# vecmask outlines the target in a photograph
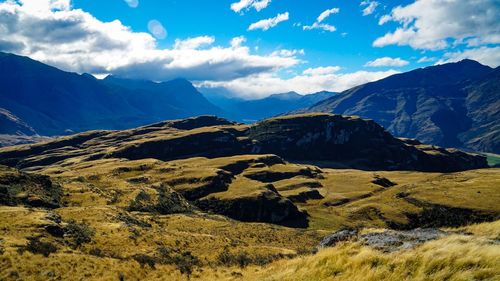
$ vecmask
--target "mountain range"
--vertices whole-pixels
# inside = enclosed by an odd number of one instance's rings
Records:
[[[220,115],[223,111],[206,100],[187,80],[178,79],[161,83],[127,80],[110,77],[103,80],[99,80],[88,74],[82,74],[68,73],[25,57],[0,52],[0,83],[2,87],[2,92],[0,96],[0,121],[2,125],[0,134],[35,134],[51,136],[96,129],[124,129],[168,119],[174,119],[206,114]]]
[[[220,116],[240,122],[250,123],[274,116],[290,113],[322,112],[346,115],[354,115],[373,120],[397,137],[414,138],[426,143],[447,147],[454,147],[477,151],[500,153],[500,68],[493,69],[472,60],[468,60],[423,68],[391,76],[381,80],[358,86],[340,93],[325,92],[303,95],[293,92],[277,94],[259,100],[244,100],[213,92],[200,93],[188,80],[180,79],[163,82],[124,79],[113,76],[100,80],[90,75],[65,72],[26,57],[0,52],[0,66],[2,91],[0,97],[0,138],[7,136],[19,136],[22,142],[28,142],[27,136],[56,136],[98,129],[125,129],[167,120],[184,118],[208,114]],[[17,142],[10,137],[4,144],[12,144]]]
[[[347,115],[355,115],[374,120],[396,136],[420,139],[420,141],[446,147],[458,147],[478,151],[500,153],[500,67],[494,69],[471,60],[465,60],[455,63],[451,63],[418,69],[405,73],[394,75],[381,80],[358,86],[331,97],[309,107],[294,112],[328,112]]]
[[[229,114],[226,116],[242,122],[249,123],[280,115],[285,112],[288,112],[311,106],[321,101],[333,96],[338,93],[325,91],[313,93],[314,94],[303,95],[293,92],[274,94],[264,98],[252,100],[246,100],[210,92],[203,93],[208,100],[217,106],[224,109]]]

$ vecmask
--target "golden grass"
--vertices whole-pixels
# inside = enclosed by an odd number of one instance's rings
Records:
[[[181,251],[188,251],[200,259],[201,267],[195,267],[190,280],[447,280],[495,280],[500,264],[499,256],[500,222],[486,223],[448,230],[457,233],[414,249],[393,253],[382,253],[356,242],[348,242],[312,255],[304,255],[293,259],[283,258],[311,252],[324,236],[344,226],[384,229],[389,221],[403,224],[409,222],[406,213],[418,213],[423,210],[398,195],[404,192],[407,197],[435,204],[500,213],[500,169],[484,169],[458,173],[382,172],[324,169],[318,177],[305,176],[302,171],[316,167],[291,163],[266,165],[272,155],[242,155],[237,156],[210,159],[201,157],[165,162],[153,159],[131,161],[123,159],[109,159],[86,161],[79,157],[71,158],[51,166],[34,169],[61,184],[64,192],[64,207],[52,211],[36,208],[0,206],[0,249],[4,252],[0,257],[0,280],[47,280],[59,278],[63,280],[117,280],[121,272],[126,280],[188,280],[174,265],[157,264],[155,269],[141,265],[132,258],[136,254],[156,255],[160,247]],[[268,190],[267,183],[248,178],[258,174],[288,174],[284,179],[271,182],[282,196],[290,196],[314,188],[325,198],[297,204],[299,208],[309,213],[309,228],[296,229],[261,223],[243,223],[220,216],[197,211],[187,214],[162,215],[144,212],[127,212],[126,208],[141,190],[154,196],[157,192],[153,185],[168,182],[175,190],[182,191],[201,187],[229,167],[243,167],[232,176],[227,190],[207,195],[221,199],[231,199],[257,195]],[[64,238],[51,237],[43,228],[52,222],[47,217],[51,212],[60,215],[64,223],[72,220],[86,224],[95,231],[92,241],[76,249],[67,244]],[[245,255],[258,260],[278,260],[267,266],[252,264],[244,268],[223,266],[219,262],[219,256],[227,248],[234,255]],[[28,237],[41,236],[43,240],[57,245],[58,251],[47,257],[26,252],[20,254],[17,249],[26,244]],[[389,188],[384,188],[371,182],[375,176],[385,177],[398,184]],[[125,215],[151,225],[147,227],[126,223],[119,215]],[[103,252],[103,258],[90,254],[95,248]],[[342,202],[334,207],[331,202]]]
[[[343,243],[335,247],[323,250],[312,256],[301,257],[290,261],[279,261],[266,268],[261,272],[244,274],[247,280],[364,280],[426,280],[499,280],[500,272],[500,246],[497,239],[500,232],[500,220],[492,223],[485,223],[471,226],[461,229],[474,232],[473,235],[456,234],[434,241],[429,242],[414,249],[391,253],[383,253],[356,242]],[[496,239],[491,237],[496,235]]]

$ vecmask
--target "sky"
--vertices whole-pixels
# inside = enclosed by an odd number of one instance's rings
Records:
[[[99,78],[111,74],[127,78],[163,81],[178,78],[185,78],[191,81],[202,91],[218,92],[249,99],[264,97],[271,94],[293,91],[306,94],[322,91],[342,91],[357,85],[383,78],[393,74],[427,66],[470,58],[495,68],[500,64],[500,0],[225,0],[0,0],[0,51],[24,55],[68,71],[92,74]]]

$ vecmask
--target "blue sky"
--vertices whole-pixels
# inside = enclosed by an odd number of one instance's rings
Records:
[[[390,12],[391,8],[413,1],[381,1],[374,13],[364,17],[362,13],[364,6],[360,6],[361,1],[343,0],[274,0],[265,9],[258,11],[251,9],[242,13],[231,11],[230,6],[236,0],[219,0],[215,1],[197,0],[163,0],[159,1],[149,0],[142,0],[136,8],[131,8],[122,0],[95,1],[83,0],[74,0],[73,4],[75,8],[82,8],[105,22],[118,19],[135,31],[148,32],[147,24],[152,18],[160,21],[168,31],[168,38],[159,41],[161,46],[167,48],[174,44],[175,39],[209,35],[214,36],[217,42],[228,42],[234,37],[244,35],[247,39],[247,46],[259,47],[257,53],[263,54],[282,49],[303,49],[305,54],[302,58],[309,62],[297,68],[304,68],[328,65],[340,65],[352,71],[362,69],[365,62],[387,55],[409,59],[414,56],[417,61],[421,54],[410,47],[398,47],[372,48],[373,41],[393,28],[391,24],[380,26],[377,23],[380,16]],[[320,30],[303,31],[302,27],[293,26],[297,23],[312,24],[322,11],[337,7],[341,11],[324,20],[338,29],[334,33]],[[249,25],[262,19],[270,18],[285,12],[289,12],[289,20],[265,31],[246,31]],[[398,69],[409,70],[422,65],[413,63]],[[432,64],[428,62],[423,65]]]
[[[123,0],[2,0],[0,4],[0,44],[0,50],[28,56],[68,71],[91,73],[99,77],[111,74],[125,77],[161,81],[182,77],[190,80],[202,90],[218,91],[246,98],[256,98],[275,93],[294,90],[304,94],[322,90],[341,91],[353,86],[419,67],[471,58],[494,67],[500,65],[500,0],[404,0],[400,1],[378,0]]]

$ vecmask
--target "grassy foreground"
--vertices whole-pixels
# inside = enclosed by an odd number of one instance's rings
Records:
[[[500,280],[500,220],[492,223],[484,223],[456,229],[448,229],[456,233],[448,237],[427,243],[414,249],[391,253],[383,253],[355,242],[347,242],[332,248],[325,249],[312,256],[302,257],[293,260],[276,262],[247,280],[373,280]]]
[[[44,167],[36,167],[30,170],[44,176],[21,173],[14,169],[0,166],[0,187],[18,177],[21,182],[7,186],[11,197],[1,198],[0,211],[0,280],[498,280],[500,265],[499,169],[484,169],[453,173],[432,173],[397,171],[390,172],[343,169],[320,169],[314,166],[289,163],[273,155],[242,155],[212,159],[200,157],[171,161],[111,159],[83,161],[77,157]],[[308,226],[303,228],[293,228],[265,222],[245,222],[195,207],[196,202],[211,199],[221,202],[237,202],[247,200],[264,200],[269,191],[282,201],[291,202],[302,212],[307,212]],[[354,227],[365,233],[379,232],[389,228],[412,228],[416,226],[439,227],[450,235],[412,248],[390,253],[377,250],[354,239],[316,252],[316,247],[322,238],[344,227]],[[176,210],[166,208],[175,193],[190,199],[175,200]],[[54,185],[48,187],[44,177],[48,176]]]

